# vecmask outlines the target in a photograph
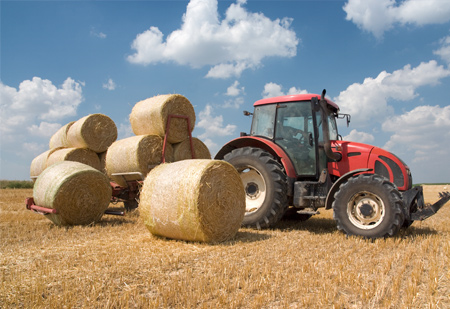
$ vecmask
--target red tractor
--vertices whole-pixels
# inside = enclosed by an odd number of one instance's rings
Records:
[[[449,192],[441,193],[441,199],[433,205],[425,205],[421,186],[413,187],[411,174],[407,165],[395,155],[378,147],[354,142],[343,141],[337,130],[336,118],[347,118],[347,126],[351,115],[339,114],[339,107],[325,96],[325,89],[321,96],[314,94],[290,95],[265,99],[254,102],[254,113],[243,111],[246,116],[253,116],[250,134],[242,133],[240,137],[224,145],[214,158],[225,160],[232,164],[240,174],[246,193],[246,213],[243,224],[260,229],[272,226],[288,212],[293,212],[299,220],[305,220],[318,213],[318,208],[333,209],[338,229],[349,235],[359,235],[369,238],[387,237],[395,235],[402,227],[408,227],[415,220],[424,220],[438,211],[450,198]]]

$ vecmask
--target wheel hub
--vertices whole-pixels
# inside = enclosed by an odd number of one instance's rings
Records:
[[[347,209],[350,221],[359,228],[364,229],[372,229],[378,226],[382,222],[385,215],[385,206],[382,200],[376,195],[372,193],[368,192],[359,192],[353,196],[351,200],[347,203]]]
[[[257,184],[253,182],[249,182],[246,186],[245,190],[247,195],[250,199],[254,199],[258,198],[258,197],[260,193],[259,189],[258,184]]]

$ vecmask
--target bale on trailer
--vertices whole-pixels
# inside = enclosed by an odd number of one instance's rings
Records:
[[[188,159],[192,159],[191,143],[189,138],[177,144],[173,144],[174,157],[174,161],[179,161]],[[211,159],[211,155],[209,150],[207,146],[203,142],[197,138],[193,137],[192,140],[192,144],[194,152],[194,159]]]
[[[116,173],[127,173],[136,172],[140,173],[145,177],[151,168],[161,163],[163,146],[163,138],[156,135],[139,135],[116,141],[110,146],[106,154],[105,163],[106,171],[109,178],[120,185],[126,187],[127,185],[125,180],[120,176],[112,176]],[[173,162],[173,150],[171,144],[166,144],[165,157],[166,162]]]
[[[212,160],[185,160],[173,163],[160,165],[151,171],[144,182],[140,197],[140,215],[147,228],[152,234],[174,239],[205,242],[220,242],[233,238],[237,232],[243,220],[245,209],[245,194],[242,182],[239,175],[232,165],[224,161]]]
[[[49,144],[49,148],[52,149],[56,148],[61,147],[69,148],[70,146],[67,137],[68,132],[70,128],[75,122],[76,121],[72,121],[60,128],[51,138]]]
[[[33,181],[34,182],[39,175],[46,169],[48,157],[54,152],[63,148],[59,147],[58,148],[50,149],[42,153],[33,159],[30,166],[30,177]]]
[[[117,128],[114,122],[108,116],[101,114],[91,114],[80,119],[73,124],[68,131],[67,138],[70,146],[78,148],[88,148],[97,153],[105,152],[111,144],[117,139]]]
[[[94,151],[87,148],[62,148],[57,150],[56,150],[49,155],[47,161],[46,166],[49,167],[57,162],[64,161],[72,161],[82,163],[90,166],[98,170],[101,170],[100,160],[98,156]]]
[[[194,128],[196,118],[194,108],[187,98],[178,94],[171,94],[167,95],[159,95],[139,102],[134,106],[130,115],[130,121],[133,132],[137,135],[142,135],[147,134],[163,136],[166,134],[166,127],[169,114],[175,115],[188,116],[190,123],[190,127],[191,133]],[[172,144],[181,142],[188,137],[190,132],[187,129],[187,123],[185,119],[171,118],[169,133],[167,137],[167,141]]]
[[[108,178],[99,171],[87,165],[77,162],[67,161],[63,161],[54,164],[42,172],[35,182],[33,193],[34,202],[39,206],[57,210],[57,214],[49,214],[45,216],[58,225],[85,225],[100,220],[110,202],[112,191]]]

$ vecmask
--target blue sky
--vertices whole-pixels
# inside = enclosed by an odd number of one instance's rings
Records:
[[[264,97],[304,92],[319,93],[326,87],[328,97],[340,105],[342,113],[350,113],[353,119],[348,129],[343,122],[339,123],[343,139],[366,143],[385,148],[402,158],[411,168],[415,182],[450,182],[450,0],[445,0],[247,1],[190,0],[179,1],[1,1],[0,134],[0,179],[28,179],[31,159],[48,149],[48,140],[62,125],[92,113],[102,113],[114,119],[121,139],[132,135],[128,117],[135,102],[160,94],[179,93],[187,97],[194,106],[197,118],[194,134],[205,142],[214,154],[228,141],[249,130],[251,119],[242,115],[242,110],[253,110],[252,103]]]

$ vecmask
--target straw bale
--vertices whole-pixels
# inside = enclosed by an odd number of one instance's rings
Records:
[[[166,124],[168,119],[168,115],[172,114],[188,116],[190,120],[191,132],[194,128],[196,118],[194,108],[187,98],[178,94],[170,94],[166,95],[159,95],[139,102],[134,106],[130,115],[130,121],[133,132],[137,135],[150,134],[155,135],[164,136],[166,132]],[[171,120],[168,138],[168,142],[173,144],[181,142],[188,137],[187,123],[185,119],[172,118]]]
[[[117,139],[117,128],[114,122],[108,116],[101,114],[91,114],[80,119],[71,126],[68,131],[67,137],[70,147],[83,148],[88,148],[98,153],[106,151],[111,144]]]
[[[144,182],[140,197],[140,214],[145,225],[152,234],[174,239],[205,242],[220,242],[233,238],[237,232],[244,218],[245,206],[245,194],[242,182],[239,175],[232,165],[224,161],[195,159],[197,160],[187,160],[161,165],[152,170]]]
[[[121,173],[140,172],[145,177],[151,168],[161,163],[162,158],[163,138],[156,135],[137,135],[114,142],[109,148],[106,155],[105,164],[108,177],[121,186],[128,186],[122,176],[112,176],[113,173]],[[168,142],[166,146],[165,157],[166,162],[173,162],[173,150],[171,145]]]
[[[98,155],[100,162],[100,171],[102,171],[105,175],[106,173],[106,155],[107,151],[100,153],[98,153]]]
[[[58,148],[50,149],[42,153],[33,159],[30,166],[30,177],[33,181],[34,182],[39,175],[44,171],[47,166],[47,160],[50,155],[54,152],[60,149],[62,149],[62,147],[56,147]]]
[[[173,145],[174,157],[174,161],[179,161],[188,159],[192,159],[190,139],[189,138],[181,142]],[[209,150],[207,146],[203,142],[197,138],[193,137],[192,139],[192,143],[194,151],[194,159],[211,159],[211,155]]]
[[[48,167],[52,165],[57,162],[64,161],[70,161],[79,162],[90,166],[98,170],[101,170],[100,160],[97,154],[93,151],[87,148],[62,148],[57,150],[56,150],[48,156],[46,166]]]
[[[60,128],[51,138],[49,144],[49,148],[52,149],[56,148],[61,147],[69,148],[70,146],[67,138],[67,134],[70,128],[70,127],[76,122],[72,121]]]
[[[103,174],[97,170],[87,165],[77,162],[67,161],[63,161],[54,164],[42,172],[36,181],[33,191],[33,197],[36,205],[57,210],[59,214],[51,214],[45,216],[58,225],[85,225],[99,220],[109,205],[112,193],[108,178]]]

